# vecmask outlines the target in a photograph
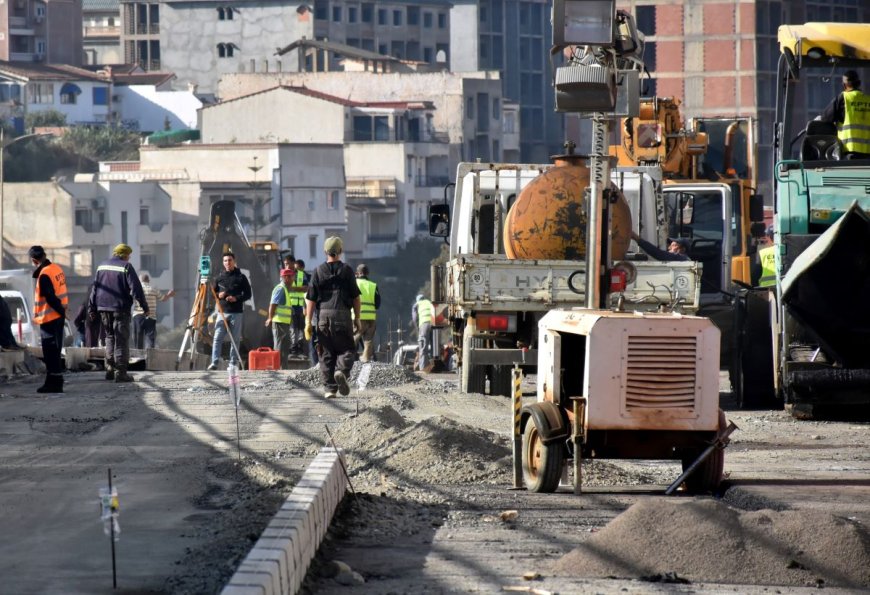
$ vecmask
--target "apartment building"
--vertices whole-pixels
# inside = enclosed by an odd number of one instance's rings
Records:
[[[551,0],[453,0],[450,12],[450,70],[454,72],[483,71],[498,71],[503,84],[502,94],[505,100],[519,104],[520,161],[532,163],[548,162],[550,155],[563,152],[564,130],[562,114],[555,114],[551,72],[548,56],[552,41],[550,18],[552,4]]]
[[[83,40],[84,64],[91,65],[122,64],[123,60],[120,41],[121,24],[119,0],[82,0]]]
[[[328,40],[405,61],[447,64],[450,59],[450,2],[443,0],[368,2],[356,0],[314,0],[314,38],[318,40]]]
[[[0,4],[0,60],[16,62],[43,62],[76,66],[82,64],[82,32],[80,27],[70,26],[71,23],[80,23],[82,19],[82,4],[77,0],[9,0]]]

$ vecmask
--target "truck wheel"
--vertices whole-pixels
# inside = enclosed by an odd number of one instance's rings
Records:
[[[769,314],[769,305],[766,292],[751,291],[746,295],[741,344],[736,351],[736,360],[734,364],[738,371],[732,375],[732,387],[737,396],[739,407],[743,409],[777,408],[773,377],[772,341]]]
[[[478,348],[483,348],[484,342],[483,338],[470,337],[466,337],[463,342],[463,356],[461,368],[461,392],[466,393],[484,393],[486,386],[486,366],[475,365],[471,365],[471,351]]]
[[[724,469],[724,448],[717,448],[705,459],[685,481],[687,490],[691,493],[707,493],[715,491],[719,486],[722,480]],[[705,449],[698,449],[682,459],[682,467],[684,472]],[[726,428],[727,424],[724,412],[720,410],[719,415],[719,432]]]
[[[556,443],[545,445],[542,440],[542,436],[534,417],[530,417],[526,424],[523,434],[522,445],[522,464],[524,483],[530,491],[545,493],[553,493],[558,487],[564,460],[564,453],[560,444]]]
[[[490,386],[490,395],[512,396],[513,392],[512,373],[512,367],[507,365],[494,365],[491,367]]]

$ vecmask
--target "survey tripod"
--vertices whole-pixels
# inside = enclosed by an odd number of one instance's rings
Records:
[[[238,357],[240,369],[244,368],[240,350],[233,336],[219,299],[213,287],[209,285],[208,281],[210,273],[210,257],[205,255],[200,258],[200,279],[196,294],[183,339],[178,353],[175,368],[178,371],[185,351],[189,350],[189,369],[193,369],[196,346],[197,342],[206,334],[208,315],[208,295],[210,291],[214,299],[218,313],[225,326],[231,345]]]

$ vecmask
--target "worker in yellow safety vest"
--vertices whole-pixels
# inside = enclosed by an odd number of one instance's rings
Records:
[[[363,350],[360,360],[365,363],[373,360],[373,344],[376,328],[376,311],[380,308],[381,299],[378,288],[376,283],[368,279],[369,270],[366,264],[359,264],[356,269],[356,282],[360,292],[360,322],[357,333],[354,337],[355,344],[363,343]]]
[[[281,269],[281,282],[273,288],[267,318],[264,325],[272,327],[273,347],[279,354],[282,369],[286,369],[291,350],[291,346],[293,319],[292,307],[293,299],[290,289],[297,272],[293,269]]]
[[[305,347],[306,343],[304,335],[305,321],[305,293],[307,292],[310,276],[305,270],[305,261],[298,259],[294,261],[294,273],[290,290],[292,313],[292,322],[290,352],[290,358],[305,358]]]
[[[860,80],[855,70],[849,70],[844,73],[842,81],[843,90],[825,109],[818,119],[822,121],[837,124],[838,128],[838,137],[843,146],[845,153],[862,158],[870,155],[870,96],[860,90]]]
[[[418,330],[418,358],[417,365],[419,370],[423,370],[428,366],[430,357],[432,356],[432,326],[434,319],[434,307],[431,301],[425,299],[423,295],[419,293],[416,297],[414,306],[412,309],[412,319],[416,323]]]
[[[758,281],[758,286],[763,287],[773,287],[776,283],[775,247],[773,243],[773,226],[767,228],[765,235],[759,238],[758,259],[760,266],[760,275]]]
[[[36,391],[40,393],[63,393],[63,366],[61,358],[66,312],[69,301],[68,291],[64,273],[60,266],[49,261],[42,246],[36,245],[31,247],[28,254],[35,269],[33,275],[35,281],[33,322],[40,325],[41,342],[46,370],[45,383]]]

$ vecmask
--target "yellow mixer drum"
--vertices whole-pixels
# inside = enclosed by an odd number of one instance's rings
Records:
[[[522,191],[506,217],[504,230],[505,252],[508,258],[521,259],[583,260],[586,254],[587,204],[583,197],[585,189],[590,185],[590,172],[577,155],[566,159],[558,159],[555,166],[530,182]],[[611,204],[611,257],[616,260],[623,259],[630,243],[631,219],[629,207],[623,195],[617,189],[611,188],[617,197]]]

